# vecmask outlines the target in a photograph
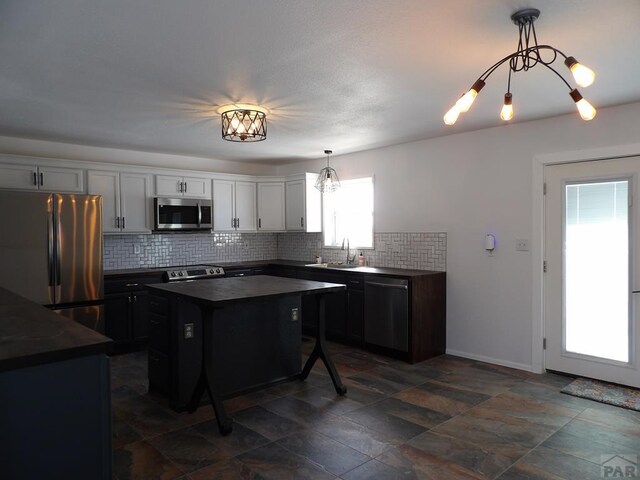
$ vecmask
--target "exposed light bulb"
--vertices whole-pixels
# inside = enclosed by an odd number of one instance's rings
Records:
[[[513,117],[512,94],[507,92],[504,97],[504,103],[500,113],[500,118],[505,121],[510,121]]]
[[[570,69],[577,84],[582,87],[588,87],[594,82],[595,78],[595,72],[589,68],[581,64],[573,57],[567,57],[564,63]]]
[[[459,116],[460,112],[460,111],[456,103],[444,116],[443,119],[445,124],[447,125],[451,125],[455,124]]]
[[[456,103],[456,105],[461,113],[464,113],[468,111],[472,105],[481,89],[485,86],[485,81],[478,79],[472,86]]]
[[[570,95],[576,104],[580,115],[583,120],[587,121],[591,120],[595,117],[597,112],[595,108],[586,100],[585,100],[577,89],[575,89],[570,92]]]

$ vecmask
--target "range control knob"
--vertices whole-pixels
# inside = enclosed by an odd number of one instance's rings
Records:
[[[208,270],[209,275],[210,274],[214,274],[214,269],[212,268]]]
[[[178,275],[181,276],[183,276],[183,272],[181,270]]]
[[[171,277],[175,277],[176,275],[176,273],[174,272],[172,272],[170,273]]]
[[[217,272],[219,275],[220,271],[220,268],[217,268],[216,270],[216,274]]]

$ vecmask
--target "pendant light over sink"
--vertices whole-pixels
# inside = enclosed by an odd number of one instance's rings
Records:
[[[332,150],[324,150],[324,152],[327,156],[327,166],[321,169],[317,180],[314,187],[323,193],[330,193],[336,191],[340,186],[340,182],[337,175],[336,170],[330,167],[329,160],[331,153],[332,155]]]
[[[581,87],[587,87],[594,82],[595,74],[592,70],[578,62],[574,57],[566,55],[555,47],[548,45],[539,45],[534,24],[535,20],[540,16],[540,10],[533,8],[526,8],[518,11],[511,15],[511,19],[519,29],[519,39],[516,51],[498,61],[486,70],[476,81],[472,86],[443,117],[444,123],[448,125],[454,125],[460,114],[468,111],[490,75],[506,62],[509,66],[507,88],[500,116],[502,120],[507,121],[512,120],[514,113],[511,88],[511,75],[522,71],[526,72],[537,65],[542,65],[555,74],[569,89],[569,95],[575,103],[581,118],[586,121],[593,119],[596,114],[596,110],[552,65],[560,57],[564,58],[564,64],[570,70],[577,85]]]
[[[267,127],[266,110],[256,105],[234,104],[220,109],[222,124],[222,139],[234,142],[254,142],[266,140],[267,135]]]

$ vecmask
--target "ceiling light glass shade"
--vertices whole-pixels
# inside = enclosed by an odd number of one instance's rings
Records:
[[[591,120],[595,117],[597,112],[595,108],[586,100],[585,100],[577,89],[575,89],[570,92],[570,95],[576,104],[580,115],[583,120],[587,121]]]
[[[327,166],[321,169],[314,187],[323,193],[331,193],[336,191],[340,186],[340,182],[336,170],[329,166],[329,157],[332,152],[331,150],[325,150],[324,152],[327,156]]]
[[[500,118],[505,121],[510,121],[513,117],[513,116],[512,93],[506,93],[504,99],[504,103],[500,113]]]
[[[589,68],[581,64],[573,57],[569,56],[564,62],[572,73],[575,80],[578,85],[582,87],[587,87],[594,83],[595,77],[595,72]]]
[[[265,113],[257,110],[241,109],[227,111],[221,114],[222,122],[222,138],[229,141],[240,142],[253,142],[265,140],[267,135],[267,122]]]
[[[454,125],[457,120],[460,114],[460,111],[457,105],[455,105],[444,115],[443,119],[445,124],[448,125]]]

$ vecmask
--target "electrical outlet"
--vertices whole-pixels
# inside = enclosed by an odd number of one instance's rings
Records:
[[[291,311],[291,320],[294,321],[294,322],[299,320],[299,312],[298,308],[292,308]]]
[[[186,339],[190,339],[194,338],[194,323],[189,323],[184,325],[184,338]]]
[[[140,245],[136,245],[138,244],[134,245],[134,254],[140,254],[141,250],[141,249]]]
[[[528,239],[516,239],[516,251],[529,251],[529,243]]]

